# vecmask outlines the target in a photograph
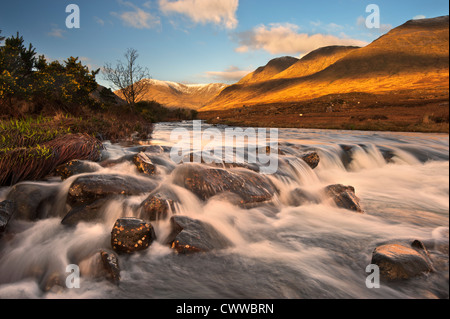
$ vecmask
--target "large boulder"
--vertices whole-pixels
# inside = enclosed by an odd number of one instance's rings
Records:
[[[0,233],[4,232],[5,231],[9,221],[11,218],[14,212],[14,202],[8,201],[2,201],[4,202],[0,202]]]
[[[35,220],[39,218],[44,218],[49,217],[54,213],[51,208],[55,197],[57,196],[59,189],[59,185],[42,183],[27,182],[23,182],[13,186],[9,192],[6,199],[14,203],[13,216],[14,219],[25,220]]]
[[[111,245],[114,250],[119,253],[125,253],[129,254],[135,252],[144,250],[148,248],[156,238],[156,236],[152,225],[138,218],[121,218],[116,221],[111,233]]]
[[[260,203],[270,201],[273,197],[277,190],[271,181],[266,176],[244,169],[238,169],[228,170],[203,166],[196,164],[184,164],[176,169],[173,173],[174,177],[174,183],[191,191],[201,199],[206,200],[217,194],[224,192],[230,192],[236,194],[241,197],[240,205],[244,205]]]
[[[68,204],[74,207],[89,204],[99,199],[111,196],[130,196],[139,195],[145,193],[149,193],[157,187],[157,182],[148,178],[139,178],[130,176],[110,174],[112,175],[102,175],[88,175],[77,178],[70,186],[67,199]]]
[[[171,219],[171,224],[172,230],[169,236],[166,240],[177,253],[183,254],[187,254],[199,252],[206,252],[217,249],[224,249],[229,247],[232,245],[230,241],[210,224],[202,221],[183,216],[173,216]]]
[[[392,281],[407,279],[431,272],[433,268],[431,261],[428,256],[428,254],[422,243],[418,241],[414,241],[411,245],[400,244],[398,243],[386,244],[375,248],[372,254],[372,259],[371,263],[377,265],[380,269],[380,274],[383,280]]]
[[[326,187],[324,191],[327,197],[331,198],[338,207],[341,208],[354,211],[360,213],[364,213],[364,211],[361,207],[359,198],[356,195],[354,187],[350,186],[346,186],[338,184],[332,185]]]

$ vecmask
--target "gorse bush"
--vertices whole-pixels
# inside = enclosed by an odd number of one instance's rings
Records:
[[[13,99],[18,100],[34,101],[35,102],[40,100],[59,105],[64,111],[69,112],[81,104],[88,105],[93,102],[88,95],[98,87],[95,78],[99,71],[89,71],[88,67],[83,65],[76,57],[70,57],[62,63],[58,61],[47,62],[44,56],[36,57],[36,51],[31,44],[26,48],[23,37],[18,34],[5,39],[4,46],[0,47],[0,102],[4,107],[8,106],[10,108],[9,113],[11,113],[13,106]]]

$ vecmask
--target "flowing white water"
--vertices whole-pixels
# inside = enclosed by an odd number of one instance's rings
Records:
[[[0,241],[0,298],[448,298],[449,135],[435,134],[393,133],[286,129],[279,129],[279,141],[282,154],[278,173],[269,177],[280,190],[271,204],[248,209],[238,207],[218,196],[203,202],[186,189],[173,184],[173,172],[161,166],[158,182],[181,200],[173,212],[208,222],[231,241],[233,247],[195,255],[177,255],[169,248],[156,241],[147,251],[128,256],[120,256],[121,280],[119,287],[95,277],[95,256],[99,249],[110,249],[110,234],[115,221],[119,217],[140,215],[132,208],[146,199],[146,195],[113,200],[103,207],[103,221],[95,223],[81,223],[72,229],[61,225],[67,191],[73,178],[59,184],[59,193],[46,218],[35,222],[13,221],[8,226],[8,231]],[[381,289],[368,289],[365,283],[373,249],[379,244],[392,240],[409,240],[420,239],[446,252],[437,262],[440,270],[426,277],[393,284],[382,284]],[[297,207],[288,205],[291,191],[297,187],[314,193],[331,184],[353,185],[366,213],[360,214],[337,208],[326,200]],[[73,263],[81,265],[81,288],[43,291],[43,287],[55,276],[64,284],[65,267]],[[170,134],[175,127],[191,128],[192,122],[156,124],[153,143],[171,147]],[[317,150],[322,161],[314,171],[296,156],[307,150]],[[106,155],[115,159],[137,151],[106,143]],[[133,164],[123,163],[101,172],[139,175]],[[170,228],[167,221],[154,222],[157,238],[164,238]],[[7,197],[8,188],[0,191],[0,201]],[[171,163],[168,152],[157,155]]]

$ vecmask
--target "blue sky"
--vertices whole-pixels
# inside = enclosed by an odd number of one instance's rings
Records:
[[[44,54],[49,59],[63,60],[70,56],[77,56],[91,68],[99,68],[107,62],[114,62],[122,57],[127,48],[135,48],[140,55],[138,63],[147,67],[153,79],[188,83],[210,83],[215,82],[234,83],[247,73],[266,63],[273,58],[286,55],[300,57],[319,47],[329,45],[366,45],[391,29],[413,18],[427,18],[450,14],[448,1],[434,0],[398,0],[394,1],[378,0],[312,0],[150,0],[43,0],[39,1],[15,0],[1,3],[0,8],[0,28],[3,36],[10,36],[19,31],[27,43],[31,42],[40,54]],[[367,17],[366,6],[375,3],[380,9],[380,29],[369,29],[364,25]],[[80,12],[80,28],[66,28],[66,6],[72,3],[78,5]],[[99,74],[97,81],[107,85]]]

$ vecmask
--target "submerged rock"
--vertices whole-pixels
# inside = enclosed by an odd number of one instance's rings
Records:
[[[143,178],[138,178],[130,176],[111,174],[113,175],[92,175],[82,176],[76,179],[70,186],[67,199],[68,204],[74,207],[89,204],[99,199],[111,196],[118,195],[129,196],[138,195],[151,192],[157,187],[157,183],[151,179]]]
[[[361,207],[359,198],[356,196],[354,187],[337,184],[338,185],[331,185],[325,188],[325,195],[333,199],[335,204],[340,208],[351,210],[360,213],[364,213],[364,211]]]
[[[154,175],[156,172],[156,167],[151,160],[145,153],[141,152],[133,157],[133,162],[138,170],[140,172],[147,175]]]
[[[169,212],[174,210],[174,200],[167,198],[162,194],[156,193],[158,194],[152,194],[140,205],[141,213],[140,217],[146,220],[152,221],[163,220],[168,218]]]
[[[295,189],[289,193],[289,195],[287,199],[287,205],[296,207],[308,204],[320,203],[320,198],[316,195],[311,192],[308,191],[300,188]]]
[[[103,206],[111,199],[107,197],[97,200],[92,203],[76,207],[70,210],[62,220],[61,224],[68,226],[72,226],[76,225],[81,222],[93,222],[101,220],[101,213]]]
[[[115,253],[102,250],[101,252],[100,250],[100,256],[102,263],[103,269],[105,273],[105,277],[115,284],[118,285],[120,281],[120,269],[117,255]]]
[[[14,202],[6,200],[7,201],[0,202],[0,233],[1,233],[5,231],[9,221],[14,213]]]
[[[216,168],[206,167],[194,164],[186,164],[181,166],[174,171],[174,183],[191,191],[201,199],[206,200],[215,195],[224,192],[231,192],[240,196],[242,200],[240,201],[242,205],[266,202],[271,200],[277,191],[274,185],[266,176],[258,174],[252,171],[242,169],[228,170]]]
[[[413,245],[409,246],[402,244],[388,244],[377,247],[372,254],[372,264],[376,264],[380,269],[380,274],[382,278],[389,281],[393,281],[407,279],[429,273],[434,270],[423,243],[414,240]]]
[[[301,155],[300,158],[305,162],[313,169],[314,169],[318,166],[320,162],[320,158],[317,152],[313,151],[314,152],[309,152]]]
[[[184,216],[173,216],[171,219],[172,230],[171,234],[167,240],[171,245],[172,248],[178,253],[183,254],[187,254],[201,252],[206,252],[217,249],[222,249],[230,247],[232,244],[228,239],[214,228],[211,224]]]
[[[131,253],[144,250],[148,248],[156,238],[154,230],[151,224],[147,223],[143,220],[135,218],[121,218],[116,221],[111,233],[111,245],[114,250],[119,253]]]
[[[73,176],[85,173],[92,173],[96,172],[101,169],[101,166],[93,162],[86,161],[80,160],[73,160],[61,165],[56,168],[56,174],[60,176],[64,180],[72,176]]]

